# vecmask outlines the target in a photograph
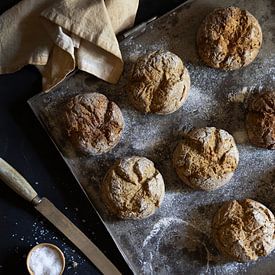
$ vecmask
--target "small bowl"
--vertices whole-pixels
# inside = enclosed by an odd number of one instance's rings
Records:
[[[26,263],[29,274],[34,275],[34,274],[30,267],[30,260],[32,252],[38,248],[43,247],[48,247],[56,251],[60,256],[62,267],[62,271],[61,269],[60,275],[62,275],[64,271],[65,267],[65,258],[63,253],[57,246],[50,243],[40,243],[32,248],[29,252],[27,256]]]

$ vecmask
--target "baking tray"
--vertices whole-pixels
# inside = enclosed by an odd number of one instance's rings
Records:
[[[235,199],[253,198],[263,203],[275,212],[275,160],[274,151],[257,148],[249,145],[244,127],[244,111],[243,102],[246,96],[254,90],[267,90],[275,88],[275,68],[274,41],[275,37],[274,0],[251,1],[247,0],[232,1],[212,0],[198,0],[187,2],[160,18],[149,24],[144,32],[134,32],[119,43],[125,63],[124,73],[117,85],[108,84],[80,71],[70,77],[51,92],[39,94],[28,101],[33,111],[52,139],[71,171],[96,210],[131,269],[137,274],[202,274],[275,274],[275,252],[255,262],[244,263],[228,262],[216,251],[211,238],[211,222],[214,214],[224,201]],[[211,69],[202,64],[197,55],[195,41],[196,32],[201,21],[214,7],[235,5],[248,10],[258,19],[261,25],[264,39],[262,48],[256,60],[246,68],[230,72]],[[177,143],[182,137],[183,132],[193,127],[204,127],[213,126],[227,130],[235,137],[240,154],[240,163],[232,180],[224,187],[212,192],[196,191],[181,183],[172,166],[171,159],[172,153]],[[115,219],[108,215],[100,199],[99,187],[106,172],[116,159],[132,155],[144,156],[154,161],[164,178],[166,186],[166,195],[160,209],[152,216],[144,220],[136,221]],[[183,59],[190,73],[191,79],[191,89],[189,97],[180,110],[168,116],[144,115],[136,111],[129,102],[127,95],[127,81],[132,64],[139,56],[158,49],[173,51]],[[60,125],[60,104],[73,95],[92,91],[96,91],[104,94],[119,105],[122,110],[126,125],[121,141],[111,152],[96,157],[79,156],[63,137]]]

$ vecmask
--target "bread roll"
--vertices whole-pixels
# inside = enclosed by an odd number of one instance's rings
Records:
[[[143,219],[153,214],[160,205],[163,199],[165,191],[164,182],[162,176],[155,167],[153,162],[146,158],[134,156],[132,157],[127,157],[115,162],[115,164],[110,168],[105,177],[102,186],[102,198],[109,212],[120,218],[127,219]]]
[[[249,139],[251,143],[259,147],[270,149],[275,149],[275,91],[271,92],[264,92],[251,95],[248,100],[247,104],[246,127]]]
[[[236,200],[224,203],[223,205],[216,214],[213,220],[212,227],[214,240],[217,247],[221,253],[227,256],[231,259],[242,262],[253,260],[257,260],[259,256],[267,256],[275,247],[275,219],[271,211],[259,202],[250,199],[246,199],[242,201],[236,201]]]
[[[186,99],[190,88],[190,79],[189,74],[182,61],[178,56],[170,52],[162,51],[156,51],[139,58],[135,64],[130,78],[129,89],[129,93],[130,99],[136,109],[144,113],[154,113],[163,115],[172,113],[179,109]]]
[[[229,70],[234,70],[248,65],[255,59],[258,54],[262,44],[262,33],[261,28],[256,18],[247,11],[236,7],[229,7],[225,8],[219,8],[210,13],[203,21],[197,33],[197,42],[198,52],[202,60],[209,66],[215,68],[219,68]]]
[[[184,139],[179,143],[174,152],[173,159],[174,166],[178,175],[182,181],[193,188],[209,191],[214,190],[226,184],[232,177],[239,161],[239,154],[233,137],[227,132],[223,130],[217,129],[214,127],[208,127],[204,128],[194,129],[187,133]]]
[[[80,151],[87,154],[98,155],[110,151],[120,140],[124,126],[124,122],[122,114],[119,108],[115,103],[108,100],[106,96],[98,93],[88,93],[86,94],[80,94],[73,97],[68,101],[65,107],[65,116],[66,134],[73,145]]]

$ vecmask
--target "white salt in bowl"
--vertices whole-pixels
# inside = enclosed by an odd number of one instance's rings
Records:
[[[63,252],[56,246],[52,244],[48,243],[40,243],[32,248],[29,252],[27,256],[26,263],[28,271],[31,275],[35,275],[36,274],[32,268],[30,267],[36,262],[31,258],[36,256],[38,261],[41,265],[41,258],[38,258],[40,256],[44,257],[44,261],[46,256],[45,252],[52,252],[50,256],[55,256],[53,257],[55,258],[49,257],[49,263],[50,263],[54,260],[57,260],[58,263],[51,264],[53,269],[55,264],[59,267],[60,273],[57,274],[59,275],[63,274],[65,267],[65,258]],[[39,270],[40,268],[40,273],[36,273],[39,274],[44,274],[42,273],[41,272],[42,266],[35,267]],[[45,254],[43,255],[37,255],[41,252],[38,251],[40,251]]]

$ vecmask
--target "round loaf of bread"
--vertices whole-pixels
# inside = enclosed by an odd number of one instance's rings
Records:
[[[134,65],[130,79],[129,88],[129,93],[130,99],[136,109],[144,113],[153,113],[165,115],[174,112],[180,108],[186,99],[190,88],[190,79],[189,74],[181,59],[176,55],[170,52],[160,51],[155,51],[143,57],[140,57]]]
[[[80,94],[73,97],[66,103],[65,110],[65,125],[67,135],[73,145],[81,152],[94,155],[102,154],[112,149],[120,140],[124,126],[124,122],[122,114],[118,106],[113,102],[109,101],[107,97],[98,93],[88,93],[86,94]]]
[[[251,143],[257,146],[270,149],[275,149],[275,91],[271,92],[264,92],[251,95],[248,100],[247,104],[246,127],[249,139]]]
[[[143,219],[153,214],[160,205],[163,199],[165,191],[164,182],[162,176],[155,167],[153,162],[144,157],[132,156],[134,157],[127,157],[115,162],[115,163],[108,171],[104,179],[102,187],[102,198],[109,212],[118,217],[125,219]]]
[[[217,129],[214,127],[208,127],[204,128],[194,129],[187,133],[184,139],[179,143],[174,152],[173,159],[174,166],[178,175],[182,181],[193,188],[209,191],[214,190],[226,184],[231,179],[239,161],[239,154],[233,137],[227,132],[223,130]]]
[[[246,199],[241,201],[236,201],[236,200],[224,203],[214,217],[212,225],[213,235],[216,246],[221,253],[234,260],[242,262],[253,260],[257,260],[259,256],[267,256],[275,247],[275,220],[274,216],[270,210],[259,202],[250,199]]]
[[[197,42],[198,52],[202,60],[209,66],[215,68],[219,68],[229,70],[234,70],[248,65],[255,59],[258,54],[262,44],[262,33],[261,28],[256,18],[247,11],[236,7],[229,7],[225,8],[219,8],[210,13],[203,21],[197,33]]]

